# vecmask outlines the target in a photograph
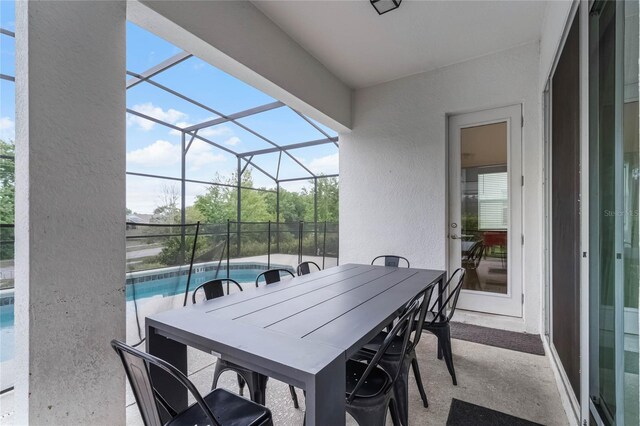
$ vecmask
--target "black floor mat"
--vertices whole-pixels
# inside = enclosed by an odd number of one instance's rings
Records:
[[[477,405],[456,399],[452,399],[449,413],[446,425],[449,426],[541,426],[540,424]]]
[[[514,332],[455,322],[450,322],[451,330],[451,338],[462,340],[508,349],[538,355],[545,355],[544,348],[540,336],[536,334],[531,334]]]

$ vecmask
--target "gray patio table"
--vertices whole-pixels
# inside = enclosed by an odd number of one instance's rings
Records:
[[[345,424],[345,361],[388,324],[406,303],[428,285],[437,282],[441,287],[445,278],[445,271],[352,264],[346,264],[315,273],[219,298],[150,316],[146,320],[147,351],[171,363],[186,374],[187,368],[187,345],[196,348],[276,379],[306,390],[306,421],[309,426],[340,426]],[[154,384],[174,408],[181,409],[187,407],[187,393],[176,389],[175,383],[151,369]]]

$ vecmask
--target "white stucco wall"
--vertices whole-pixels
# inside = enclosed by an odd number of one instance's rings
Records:
[[[125,304],[124,285],[125,251],[125,59],[126,5],[124,1],[69,2],[59,1],[22,1],[16,3],[16,168],[15,383],[15,418],[9,420],[18,425],[116,425],[125,423],[125,385],[122,365],[110,345],[111,338],[125,338]]]
[[[408,257],[414,266],[445,269],[447,244],[446,141],[447,114],[466,112],[522,103],[525,121],[523,130],[524,222],[525,243],[523,272],[525,300],[523,330],[539,333],[540,321],[542,238],[542,182],[541,91],[538,86],[539,58],[539,43],[534,43],[426,73],[355,91],[354,100],[353,131],[341,134],[340,189],[340,262],[367,262],[378,254],[395,253]]]
[[[139,1],[129,0],[127,13],[128,19],[202,59],[326,125],[337,130],[348,130],[351,125],[351,89],[338,79],[321,63],[305,50],[253,5],[247,1]],[[222,111],[229,114],[237,111]]]

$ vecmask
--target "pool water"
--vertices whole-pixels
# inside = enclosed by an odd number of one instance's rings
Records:
[[[129,301],[137,300],[157,296],[167,297],[184,294],[186,286],[187,278],[186,274],[180,276],[158,279],[154,279],[147,281],[134,284],[136,285],[126,284],[126,300]],[[5,305],[0,305],[0,362],[11,360],[14,355],[14,304],[7,304]],[[242,283],[253,283],[258,274],[266,270],[266,264],[264,269],[234,269],[230,270],[230,278]],[[191,291],[206,281],[216,278],[214,271],[207,271],[192,274],[189,287]],[[218,278],[226,278],[226,271],[223,271],[218,274]]]
[[[2,362],[13,358],[14,350],[14,304],[0,305],[0,362]]]
[[[185,275],[182,276],[156,279],[145,282],[139,282],[134,285],[126,285],[126,300],[129,301],[145,298],[160,295],[164,297],[184,294],[188,277]],[[254,283],[257,275],[266,270],[266,269],[246,269],[230,270],[230,277],[240,283]],[[220,272],[216,278],[214,270],[205,272],[197,273],[192,274],[189,286],[191,291],[204,282],[217,278],[226,278],[226,271]]]

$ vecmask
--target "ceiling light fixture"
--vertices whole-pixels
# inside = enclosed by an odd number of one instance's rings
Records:
[[[402,0],[369,0],[378,13],[380,15],[396,9],[400,6]]]

